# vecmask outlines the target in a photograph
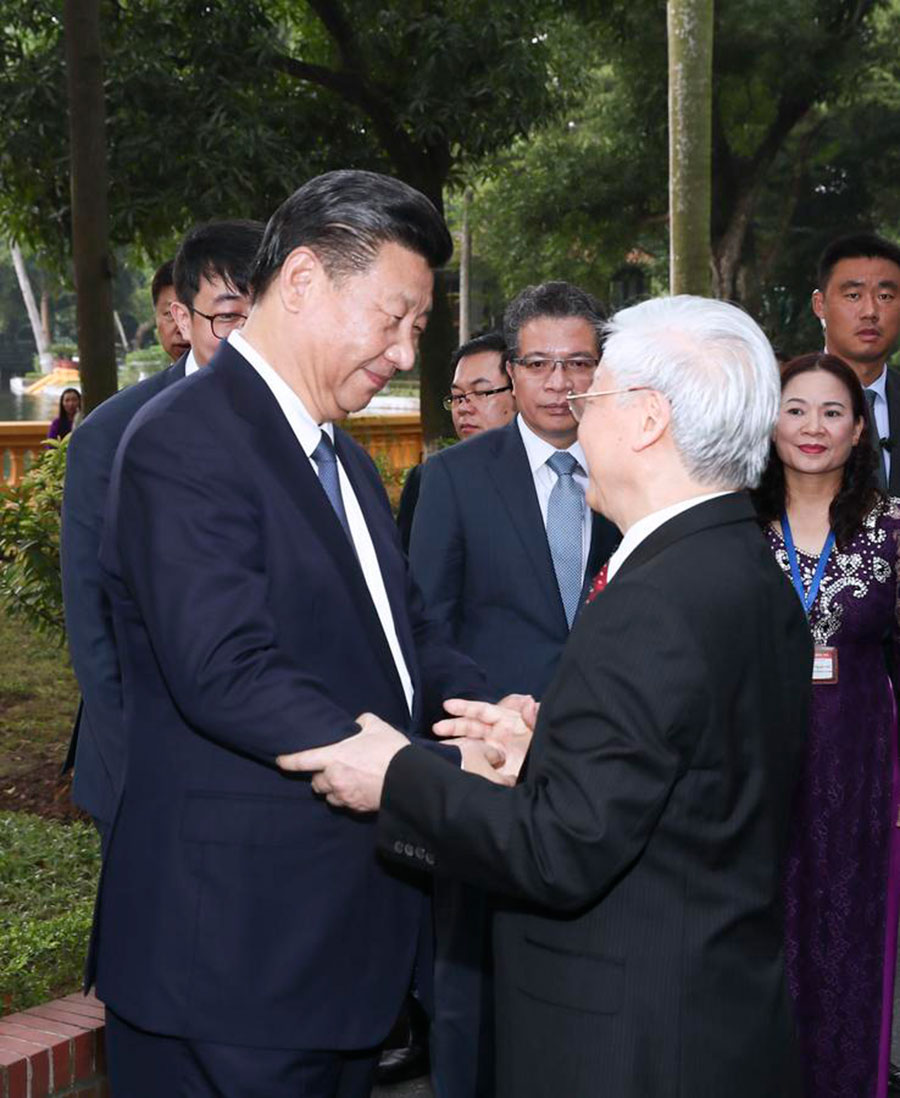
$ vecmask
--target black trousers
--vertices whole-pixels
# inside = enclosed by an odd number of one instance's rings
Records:
[[[200,1042],[154,1034],[136,1027],[106,1008],[106,1050],[111,1098],[369,1098],[377,1059],[377,1049],[358,1052],[265,1049]]]

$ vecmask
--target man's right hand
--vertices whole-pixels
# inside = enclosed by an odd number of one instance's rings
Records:
[[[444,709],[453,716],[434,723],[433,732],[442,739],[453,738],[457,740],[480,740],[501,750],[505,756],[505,763],[496,770],[497,774],[513,778],[517,776],[530,744],[540,705],[529,695],[509,695],[498,704],[460,699],[448,699],[444,704]],[[471,769],[467,758],[464,762],[466,770]]]

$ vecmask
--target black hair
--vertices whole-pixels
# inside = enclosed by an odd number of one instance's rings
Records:
[[[74,392],[78,397],[80,410],[82,406],[82,397],[80,391],[73,387],[67,387],[61,392],[58,407],[58,414],[60,437],[71,431],[73,425],[64,407],[64,399],[67,394]]]
[[[854,421],[862,417],[864,424],[858,443],[852,448],[842,472],[841,485],[830,506],[829,519],[838,547],[843,549],[860,529],[863,519],[883,496],[879,487],[877,472],[878,457],[872,447],[865,393],[854,371],[841,359],[833,355],[817,352],[793,358],[781,371],[782,392],[793,378],[803,373],[816,370],[831,374],[843,384],[849,393]],[[770,449],[769,461],[758,487],[751,494],[761,526],[780,519],[784,512],[786,500],[784,467],[773,442]]]
[[[450,359],[451,372],[455,370],[461,360],[472,355],[488,352],[493,352],[501,354],[500,371],[502,375],[506,357],[506,344],[503,336],[500,332],[492,331],[472,338],[458,347]]]
[[[543,317],[577,317],[585,319],[595,329],[598,354],[601,347],[602,327],[606,317],[605,310],[599,300],[589,293],[569,283],[562,281],[549,281],[539,285],[525,287],[508,305],[503,316],[503,331],[509,355],[518,353],[518,340],[521,329],[529,321]]]
[[[252,276],[251,283],[254,298],[262,296],[291,252],[304,245],[315,252],[329,277],[337,282],[351,273],[361,273],[367,269],[384,243],[396,243],[422,256],[433,269],[444,266],[452,254],[452,240],[442,216],[427,197],[398,179],[367,171],[338,170],[315,177],[297,190],[278,208],[269,221]]]
[[[831,277],[833,270],[837,263],[844,259],[861,258],[879,258],[889,260],[900,268],[900,247],[884,238],[873,233],[863,232],[840,237],[828,244],[820,257],[817,273],[817,286],[820,292],[824,292]]]
[[[196,226],[185,236],[174,260],[174,283],[177,300],[190,308],[199,289],[201,278],[220,278],[228,287],[242,294],[249,294],[251,274],[257,251],[263,236],[264,228],[262,222],[236,219],[215,221]]]
[[[154,274],[151,284],[151,297],[154,308],[156,307],[159,297],[163,290],[170,286],[174,286],[174,259],[170,259],[160,265]]]

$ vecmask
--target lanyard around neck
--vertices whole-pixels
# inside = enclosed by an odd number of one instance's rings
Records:
[[[809,590],[805,591],[799,568],[796,551],[788,518],[786,511],[781,519],[783,537],[788,556],[790,566],[792,583],[808,615],[818,593],[826,567],[835,543],[834,531],[830,529],[819,558],[818,563]]]

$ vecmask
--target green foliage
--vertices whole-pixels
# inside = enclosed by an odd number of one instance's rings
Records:
[[[78,989],[89,935],[100,859],[98,838],[91,825],[76,823],[64,825],[22,813],[0,813],[0,1014],[25,1008]]]
[[[49,440],[19,484],[0,499],[0,596],[9,612],[27,621],[46,636],[62,645],[65,635],[60,570],[59,543],[60,516],[68,439],[61,441]]]

